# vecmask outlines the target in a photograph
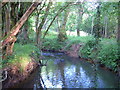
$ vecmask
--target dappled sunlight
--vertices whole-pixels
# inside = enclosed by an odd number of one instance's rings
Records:
[[[25,70],[27,67],[30,61],[27,57],[24,57],[20,58],[19,64],[22,66],[20,68],[23,70]]]

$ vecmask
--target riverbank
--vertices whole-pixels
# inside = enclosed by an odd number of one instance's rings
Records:
[[[38,66],[39,64],[37,60],[35,58],[31,53],[35,51],[36,48],[35,47],[33,44],[29,44],[23,45],[16,43],[14,48],[14,52],[13,55],[6,60],[2,60],[3,69],[1,70],[6,71],[7,71],[7,75],[3,75],[8,77],[3,77],[6,78],[5,81],[2,82],[2,87],[5,88],[15,87],[13,86],[23,81],[31,75]]]
[[[85,88],[118,88],[119,82],[118,76],[116,76],[116,74],[107,70],[105,70],[99,67],[97,67],[96,72],[94,66],[90,63],[84,60],[80,60],[79,58],[74,58],[67,55],[63,53],[55,52],[49,52],[43,51],[42,54],[44,58],[42,59],[44,60],[48,60],[47,63],[47,65],[39,68],[39,66],[34,73],[30,75],[30,77],[18,85],[16,85],[20,88],[28,88],[39,89],[41,86],[47,89],[48,88],[82,88],[80,89]]]
[[[50,36],[48,35],[43,42],[42,50],[51,51],[55,52],[56,51],[63,52],[68,55],[72,57],[76,57],[83,58],[90,61],[91,59],[91,62],[98,63],[99,65],[100,66],[111,71],[115,71],[113,72],[118,73],[119,71],[119,67],[120,67],[119,63],[119,59],[117,55],[118,55],[118,48],[117,43],[115,39],[105,39],[107,38],[100,39],[100,40],[99,44],[96,44],[94,37],[90,36],[84,37],[72,37],[68,36],[68,39],[64,42],[59,42],[58,44],[57,37],[54,35]]]

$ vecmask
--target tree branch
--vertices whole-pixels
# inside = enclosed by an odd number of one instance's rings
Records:
[[[67,5],[62,8],[59,9],[57,13],[54,17],[47,29],[44,34],[43,39],[44,39],[50,27],[58,15],[64,10],[72,3],[70,1]]]

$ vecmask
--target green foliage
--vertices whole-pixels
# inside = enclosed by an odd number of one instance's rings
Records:
[[[98,58],[101,62],[102,63],[106,65],[108,67],[116,71],[118,69],[115,67],[119,66],[117,64],[118,57],[118,53],[117,55],[118,51],[117,47],[118,49],[117,42],[114,40],[107,40],[106,38],[106,43],[104,39],[103,42],[100,43],[102,43],[100,51],[98,55]]]
[[[98,62],[98,60],[107,67],[113,69],[115,72],[117,69],[117,65],[118,67],[117,63],[118,57],[117,53],[118,53],[117,47],[118,49],[117,42],[113,39],[101,39],[101,43],[100,41],[98,45],[96,45],[96,41],[94,39],[89,41],[80,49],[79,54],[81,56],[84,58],[88,58],[93,60],[97,60]]]
[[[86,58],[97,59],[95,58],[96,56],[98,51],[99,45],[96,44],[96,40],[95,39],[91,39],[93,40],[89,40],[80,50],[79,53],[82,57]],[[95,57],[94,58],[94,56],[95,56]]]
[[[67,42],[66,40],[67,45],[65,46],[65,50],[69,50],[72,44],[75,44],[84,43],[84,44],[88,41],[93,39],[93,37],[92,36],[82,37],[76,37],[72,36],[74,37],[69,36]]]
[[[63,45],[63,43],[59,42],[58,42],[56,38],[47,38],[43,41],[42,48],[42,49],[49,50],[53,50],[57,51],[62,49]]]

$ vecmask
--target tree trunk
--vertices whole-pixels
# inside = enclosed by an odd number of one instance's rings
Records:
[[[45,22],[49,12],[50,6],[52,5],[52,1],[51,3],[50,1],[45,11],[47,13],[45,13],[41,22],[36,30],[38,32],[36,33],[37,39],[37,45],[40,50],[41,48],[41,33],[42,35],[41,31]]]
[[[23,44],[24,44],[28,43],[29,39],[28,32],[29,27],[28,26],[28,21],[27,21],[24,26],[23,31]]]
[[[3,49],[6,49],[6,53],[7,53],[7,55],[11,55],[12,54],[13,47],[16,40],[17,40],[15,36],[17,35],[20,29],[23,25],[25,22],[27,20],[31,13],[35,10],[35,8],[38,6],[39,3],[38,2],[33,3],[28,9],[18,22],[15,24],[15,26],[11,29],[10,33],[9,33],[3,38],[2,47]],[[7,45],[8,45],[8,46]],[[7,46],[7,47],[6,46]]]
[[[3,30],[2,31],[3,26],[2,23],[3,25],[2,16],[2,9],[0,9],[0,41],[1,41],[2,36],[2,32]],[[2,48],[0,48],[0,60],[2,60]],[[0,8],[2,8],[2,3],[0,1]],[[2,46],[1,42],[0,42],[0,46]],[[0,74],[1,76],[1,72]],[[1,89],[2,89],[2,88],[1,87]]]
[[[94,21],[94,17],[92,17],[92,21],[91,28],[91,35],[93,35],[93,31]]]
[[[6,28],[6,34],[10,32],[10,7],[9,4],[6,10],[6,26],[5,24]]]
[[[66,40],[67,39],[66,28],[67,19],[69,12],[68,10],[65,10],[63,15],[63,19],[62,24],[60,27],[58,37],[58,41],[62,41],[62,42]]]
[[[12,29],[10,33],[4,38],[2,39],[4,40],[2,44],[2,46],[4,46],[8,43],[12,41],[12,40],[16,38],[15,36],[18,34],[19,30],[23,25],[28,18],[38,5],[40,3],[36,2],[34,3],[33,3],[25,13],[21,18]]]
[[[95,21],[94,28],[95,38],[98,40],[99,39],[101,34],[100,33],[100,2],[97,8],[97,11]]]
[[[9,3],[11,4],[11,14],[10,12],[11,16],[11,27],[12,29],[15,25],[16,21],[16,11],[15,13],[16,9],[15,11],[16,7],[16,3],[14,2]]]
[[[1,18],[2,22],[2,28],[1,32],[2,30],[2,35],[1,40],[3,36],[4,38],[5,34],[5,30],[6,32],[5,27],[5,20],[6,22],[5,17],[5,7],[2,7],[1,11],[2,9],[1,14],[2,12],[2,20]]]
[[[48,27],[43,36],[43,40],[44,39],[49,29],[56,18],[65,8],[66,10],[66,6],[67,8],[71,3],[70,1],[68,4],[58,10],[57,14],[56,14],[51,22]]]
[[[78,2],[78,11],[77,24],[77,36],[80,36],[80,33],[82,21],[83,11],[82,2]]]
[[[39,13],[37,13],[36,20],[36,26],[35,24],[36,28],[36,39],[35,37],[36,44],[38,44],[38,40],[39,42],[38,37],[38,30],[39,18]]]
[[[6,30],[5,31],[6,35],[10,32],[11,24],[10,23],[11,19],[10,16],[11,18],[10,11],[10,4],[9,2],[6,8],[6,22],[5,20],[6,24],[6,26],[5,24]],[[11,55],[12,52],[12,48],[14,44],[12,43],[8,43],[5,48],[6,48],[6,53],[5,54],[6,56]]]
[[[107,36],[108,32],[107,33],[108,29],[107,31],[108,23],[108,17],[106,15],[104,19],[105,21],[104,20],[105,28],[105,36],[103,37],[107,38],[108,34]]]

